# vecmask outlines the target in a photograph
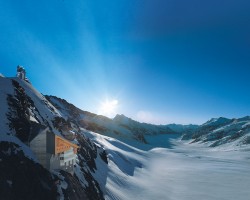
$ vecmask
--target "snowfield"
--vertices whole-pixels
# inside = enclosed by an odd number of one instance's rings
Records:
[[[121,200],[250,200],[250,116],[237,119],[213,118],[201,126],[189,125],[184,126],[174,124],[163,126],[158,126],[137,122],[123,115],[118,115],[113,119],[83,111],[64,100],[53,96],[44,96],[31,85],[17,78],[6,78],[0,77],[0,142],[1,146],[0,155],[0,184],[0,199],[13,199],[12,194],[18,196],[23,195],[26,200],[31,194],[46,199],[55,199],[58,191],[61,199]],[[55,120],[60,119],[67,127],[77,132],[75,141],[80,147],[77,154],[78,157],[74,177],[62,171],[58,174],[52,174],[37,163],[36,157],[27,144],[31,132],[30,122],[35,122],[50,128],[56,135],[61,135],[60,129]],[[62,180],[56,189],[55,181]],[[28,178],[24,183],[19,181]],[[14,172],[18,171],[18,177]]]
[[[250,196],[250,158],[249,149],[244,149],[235,151],[219,148],[210,148],[200,144],[188,144],[176,139],[169,139],[168,148],[156,148],[146,151],[130,146],[115,139],[100,135],[96,133],[85,131],[85,134],[89,137],[96,143],[106,149],[109,159],[109,163],[107,167],[102,169],[101,162],[94,177],[103,185],[102,191],[106,191],[105,195],[105,199],[109,200],[114,199],[129,200],[133,199],[150,200],[154,199],[163,200],[230,200],[249,200]]]

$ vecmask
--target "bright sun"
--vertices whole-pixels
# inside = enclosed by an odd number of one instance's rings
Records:
[[[118,104],[118,100],[114,99],[115,100],[107,100],[104,102],[102,102],[98,113],[102,115],[109,116],[107,117],[112,117],[115,113],[116,115],[116,109]]]

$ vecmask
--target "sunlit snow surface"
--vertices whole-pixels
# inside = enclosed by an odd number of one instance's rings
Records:
[[[250,200],[250,153],[249,149],[235,151],[223,149],[208,148],[198,144],[186,144],[175,139],[169,139],[169,143],[168,148],[154,148],[148,151],[143,151],[114,139],[89,132],[88,131],[87,135],[98,144],[106,148],[109,158],[109,166],[104,168],[100,161],[96,174],[94,175],[105,188],[101,188],[105,191],[105,200],[113,199],[130,200],[132,199],[151,200],[157,199],[168,200]]]

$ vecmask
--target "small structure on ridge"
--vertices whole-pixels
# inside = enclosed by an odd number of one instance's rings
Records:
[[[17,67],[17,72],[16,77],[17,77],[29,83],[31,82],[29,80],[26,76],[26,71],[24,67],[19,65]]]
[[[25,67],[23,67],[19,65],[17,67],[17,75],[16,76],[21,79],[24,80],[26,79],[26,72],[24,68]]]

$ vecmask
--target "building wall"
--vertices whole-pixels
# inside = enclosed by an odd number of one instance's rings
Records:
[[[48,154],[47,157],[48,155],[49,166],[49,170],[61,169],[60,162],[60,155],[56,154],[57,155],[53,154]]]
[[[46,141],[47,143],[46,136],[46,130],[45,130],[41,132],[30,142],[30,147],[32,151],[33,151],[37,158],[40,164],[47,168],[47,160]]]
[[[73,145],[73,144],[65,139],[62,138],[58,136],[55,136],[55,146],[56,146],[55,150],[55,154],[66,152],[70,150]]]
[[[47,134],[46,141],[47,145],[46,149],[47,153],[51,154],[55,154],[55,134],[54,134],[49,131],[47,131],[46,136]]]
[[[75,166],[76,160],[76,156],[74,152],[74,150],[71,146],[70,150],[64,152],[60,154],[60,167],[66,171],[68,171],[68,172],[73,174],[74,164]]]
[[[74,166],[76,162],[76,145],[72,144],[72,148],[70,143],[63,139],[50,132],[46,129],[37,135],[30,143],[30,147],[37,157],[39,162],[46,168],[50,170],[60,169],[68,172],[72,174],[74,173]]]

